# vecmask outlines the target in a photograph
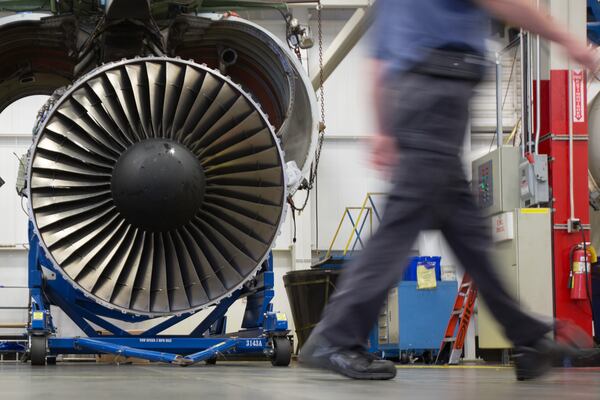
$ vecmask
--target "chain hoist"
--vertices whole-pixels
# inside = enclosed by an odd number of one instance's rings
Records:
[[[324,80],[324,74],[323,67],[324,63],[323,48],[323,17],[322,12],[323,8],[320,0],[319,0],[317,6],[318,34],[319,70],[319,84],[320,120],[318,126],[318,140],[313,163],[311,164],[309,178],[299,186],[298,190],[306,190],[306,196],[301,207],[297,207],[294,202],[292,194],[288,196],[288,202],[291,208],[293,224],[293,243],[296,243],[296,212],[300,213],[306,209],[310,197],[310,193],[314,186],[316,181],[317,173],[323,145],[326,125],[325,124],[325,103]],[[317,234],[318,236],[318,227]]]
[[[314,163],[314,168],[311,168],[311,175],[309,181],[308,190],[312,189],[316,176],[324,140],[324,136],[326,127],[325,122],[325,105],[324,76],[323,26],[322,25],[322,5],[320,0],[318,1],[318,25],[319,57],[319,74],[320,84],[319,88],[320,114],[321,119],[319,123],[318,132],[318,141]]]
[[[298,190],[306,190],[306,197],[301,207],[296,207],[291,195],[287,199],[291,207],[293,212],[302,212],[307,206],[310,195],[310,191],[314,188],[324,140],[326,126],[325,123],[325,107],[324,72],[323,68],[324,64],[323,25],[323,8],[320,0],[319,0],[317,6],[318,36],[319,77],[320,83],[319,88],[320,120],[318,126],[318,140],[313,163],[311,165],[309,178],[301,184]]]

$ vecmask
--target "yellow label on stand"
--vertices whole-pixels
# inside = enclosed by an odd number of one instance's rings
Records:
[[[33,315],[33,320],[43,320],[44,318],[44,313],[42,312],[34,312]]]
[[[417,265],[417,289],[433,289],[437,287],[436,275],[436,271],[435,267],[428,269],[426,265]]]
[[[276,313],[276,320],[279,321],[287,321],[287,319],[286,314],[282,313]]]

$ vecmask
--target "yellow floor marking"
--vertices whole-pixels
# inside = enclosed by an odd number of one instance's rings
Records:
[[[510,369],[513,367],[505,366],[500,366],[478,365],[458,365],[454,366],[444,365],[396,365],[396,369]]]

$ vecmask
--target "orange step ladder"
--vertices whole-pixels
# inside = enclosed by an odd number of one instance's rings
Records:
[[[474,311],[474,306],[477,296],[477,288],[469,275],[465,274],[457,294],[455,302],[440,349],[436,359],[436,364],[442,364],[457,365],[461,357],[469,324]],[[458,325],[458,332],[455,334]]]

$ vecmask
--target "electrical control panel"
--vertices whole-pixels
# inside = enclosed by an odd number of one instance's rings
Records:
[[[494,205],[493,181],[493,166],[492,159],[478,166],[478,181],[476,182],[478,186],[478,203],[480,208],[488,208]]]
[[[520,165],[520,149],[516,147],[503,147],[489,153],[473,162],[473,178],[472,185],[478,205],[485,215],[494,215],[502,212],[511,211],[520,207],[520,199],[519,182],[520,173],[519,169]]]
[[[524,206],[529,207],[540,205],[548,204],[550,197],[548,167],[548,156],[544,154],[535,154],[526,159],[523,159],[520,166],[520,195]]]
[[[473,176],[472,185],[478,206],[491,221],[494,260],[498,275],[503,281],[509,293],[518,300],[525,308],[547,316],[552,317],[552,274],[546,273],[552,269],[551,222],[551,210],[546,208],[522,208],[522,203],[529,207],[543,203],[548,197],[547,180],[547,157],[539,155],[522,161],[520,148],[516,147],[503,147],[485,155],[474,161],[472,166]],[[510,348],[510,344],[502,334],[502,330],[498,325],[483,300],[479,306],[477,321],[480,348]]]

